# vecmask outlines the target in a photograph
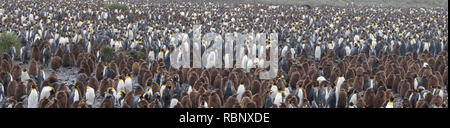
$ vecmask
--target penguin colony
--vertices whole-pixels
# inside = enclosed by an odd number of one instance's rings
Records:
[[[447,92],[448,78],[448,10],[432,8],[390,8],[368,7],[307,7],[290,5],[228,4],[180,2],[176,3],[148,3],[120,2],[134,9],[126,10],[108,10],[102,1],[73,1],[35,0],[37,1],[1,2],[0,14],[1,18],[1,33],[8,32],[17,34],[23,46],[18,52],[13,47],[9,52],[1,53],[0,70],[0,108],[7,108],[447,108],[448,100]],[[170,43],[170,35],[183,32],[188,34],[192,42],[193,24],[201,24],[201,34],[209,32],[219,33],[224,38],[226,32],[253,33],[279,33],[279,69],[276,78],[268,80],[259,79],[258,74],[266,69],[234,67],[230,68],[183,68],[177,69],[170,66],[169,54],[179,45]],[[243,48],[245,55],[258,53],[270,46],[258,48],[245,44]],[[245,59],[232,61],[258,66],[265,60],[245,57]],[[73,70],[75,81],[65,80],[58,74]],[[113,56],[108,60],[102,50],[103,45],[114,49]],[[203,42],[201,47],[202,53],[213,44]],[[225,62],[230,60],[211,57],[211,59]],[[145,56],[137,56],[141,51]]]

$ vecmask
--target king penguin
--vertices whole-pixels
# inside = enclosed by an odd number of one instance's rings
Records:
[[[278,89],[277,93],[276,91],[276,96],[275,96],[273,104],[279,106],[280,106],[283,101],[283,97],[282,94],[281,89]]]
[[[224,100],[223,104],[225,104],[225,102],[229,99],[227,98],[233,95],[234,95],[234,91],[232,83],[229,79],[226,84],[226,87],[225,87],[223,99],[224,99],[223,102]]]
[[[39,97],[38,92],[35,86],[32,86],[31,89],[31,91],[28,97],[28,101],[27,108],[38,108],[39,102]]]
[[[238,88],[237,91],[237,98],[239,102],[241,102],[242,96],[245,91],[245,87],[244,83],[241,83]]]
[[[392,97],[391,97],[385,107],[386,108],[394,108],[394,104],[393,101],[394,103],[394,98]]]
[[[297,107],[300,108],[303,106],[303,101],[305,100],[302,100],[306,97],[305,96],[304,90],[302,85],[297,85],[298,91],[296,91],[296,96],[298,100],[298,104]]]
[[[86,95],[85,93],[86,104],[90,106],[91,108],[93,104],[94,104],[95,100],[95,92],[93,88],[88,85],[86,88]]]
[[[320,44],[316,46],[315,51],[315,56],[314,56],[316,61],[320,61],[321,55],[321,47],[319,45],[321,44],[319,43]]]
[[[264,104],[264,108],[269,108],[273,106],[273,99],[271,95],[272,92],[270,90],[266,92],[266,95]]]
[[[124,86],[125,92],[129,92],[133,91],[132,83],[132,79],[130,75],[128,74],[126,74],[126,78],[124,84]]]
[[[49,86],[45,86],[45,88],[44,86],[41,92],[39,100],[42,100],[44,98],[50,98],[51,95],[55,94],[55,91],[53,87]]]

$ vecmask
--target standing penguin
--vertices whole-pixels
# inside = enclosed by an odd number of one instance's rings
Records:
[[[124,91],[126,92],[125,88],[125,84],[123,79],[120,75],[118,78],[119,78],[119,81],[117,85],[117,90],[118,92],[123,91]]]
[[[226,104],[225,103],[228,99],[230,96],[234,95],[234,91],[232,83],[229,79],[226,84],[226,86],[224,92],[223,101],[225,102],[222,104]]]
[[[26,45],[25,47],[24,45],[20,50],[20,58],[23,63],[26,63],[27,61],[28,54],[27,49]]]
[[[39,101],[45,98],[50,98],[50,96],[51,96],[56,93],[55,92],[55,91],[53,87],[49,86],[45,86],[41,91],[41,92],[40,96]]]
[[[23,69],[22,72],[21,77],[21,81],[25,83],[23,84],[27,85],[28,81],[27,83],[28,79],[30,79],[30,77],[26,69]]]
[[[27,108],[38,108],[39,102],[39,97],[38,92],[35,86],[32,86],[31,89],[31,91],[28,97],[28,101],[27,101],[28,103],[27,106],[28,104]]]
[[[318,96],[318,92],[319,90],[317,86],[315,85],[317,84],[313,84],[309,92],[307,97],[310,102],[313,103],[311,102],[316,100]]]
[[[170,92],[171,88],[171,85],[169,85],[165,88],[164,88],[162,92],[163,92],[161,96],[161,101],[163,102],[163,106],[164,108],[168,108],[170,104],[171,98]]]
[[[273,104],[279,106],[280,106],[283,101],[283,98],[282,93],[280,87],[276,93],[276,96],[275,96]]]
[[[129,92],[133,91],[132,83],[132,79],[130,75],[128,74],[126,74],[126,78],[124,84],[124,86],[125,92]]]
[[[80,101],[80,95],[78,87],[74,85],[71,85],[70,90],[71,90],[69,94],[68,101],[68,105],[71,106],[72,106],[72,104],[78,101]]]
[[[416,73],[416,77],[414,79],[414,90],[417,90],[419,86],[422,86],[423,82],[421,77],[417,74]]]
[[[365,84],[364,90],[366,90],[370,88],[372,88],[375,94],[376,93],[377,93],[378,88],[376,84],[376,78],[372,76],[370,77],[369,78]]]
[[[88,85],[86,88],[86,92],[85,96],[86,102],[87,105],[92,106],[94,104],[95,100],[95,91],[92,87]]]
[[[16,49],[13,44],[10,44],[8,52],[9,56],[10,55],[12,60],[14,61],[15,59],[16,53]]]
[[[46,45],[46,46],[43,50],[42,57],[43,61],[43,65],[46,67],[47,66],[49,62],[51,57],[51,53],[50,49],[48,45]]]
[[[241,102],[242,96],[245,91],[245,87],[243,83],[241,83],[238,88],[237,91],[237,98],[239,102]]]
[[[304,102],[303,101],[305,100],[303,100],[305,97],[305,93],[303,87],[304,86],[298,85],[297,84],[298,91],[296,91],[296,95],[294,96],[296,96],[298,100],[298,105],[296,106],[300,108],[302,107]]]
[[[333,85],[333,88],[330,93],[328,98],[327,105],[328,108],[337,108],[338,103],[337,100],[338,102],[337,96],[338,98],[338,91],[335,85]]]
[[[321,47],[319,46],[321,44],[319,43],[320,44],[316,46],[315,51],[315,52],[314,56],[316,61],[320,61],[321,55]]]
[[[271,94],[272,93],[270,90],[266,92],[266,95],[264,104],[264,108],[269,108],[273,106],[273,100]]]
[[[38,72],[38,76],[36,78],[36,82],[38,86],[37,85],[37,89],[42,90],[41,87],[42,82],[43,84],[44,79],[46,79],[45,71],[44,70],[42,66],[40,66],[40,68]]]

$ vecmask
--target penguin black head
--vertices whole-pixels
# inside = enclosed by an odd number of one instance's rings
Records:
[[[114,88],[108,88],[107,91],[108,94],[113,94]]]
[[[32,85],[31,86],[32,91],[34,89],[36,89],[36,85],[34,84]],[[30,80],[30,79],[29,78],[29,80]]]
[[[54,88],[51,88],[50,95],[54,95],[56,93]]]
[[[269,97],[272,93],[271,89],[270,91],[269,89],[267,92],[266,90],[266,95],[269,95]]]
[[[351,102],[350,101],[349,106],[354,106],[354,104],[355,103]]]
[[[392,102],[394,101],[394,97],[390,97],[389,101]]]

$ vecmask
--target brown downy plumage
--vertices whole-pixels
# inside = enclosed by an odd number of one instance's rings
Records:
[[[187,95],[182,97],[180,103],[181,101],[182,106],[185,108],[192,108],[192,103],[190,99],[190,97],[191,96]]]
[[[378,90],[375,96],[375,98],[374,107],[377,108],[384,107],[383,105],[388,99],[388,98],[385,91],[385,87],[383,86],[379,86]]]
[[[112,95],[107,95],[103,100],[100,106],[100,108],[113,108],[111,99],[112,97]],[[143,101],[145,101],[144,99]]]
[[[47,80],[51,83],[58,82],[59,81],[57,75],[55,71],[53,71],[49,74],[51,75],[48,75],[47,79],[45,80]]]
[[[96,70],[96,76],[97,80],[102,80],[103,79],[103,75],[104,65],[102,62],[98,62]]]
[[[31,90],[31,87],[37,87],[37,85],[33,79],[28,79],[27,81],[26,90],[26,94],[29,94]]]
[[[114,62],[113,61],[110,65],[110,66],[113,71],[112,77],[113,76],[114,77],[118,75],[119,71],[117,64]]]
[[[139,70],[137,74],[138,75],[138,79],[139,81],[138,82],[142,84],[144,79],[143,77],[145,73],[148,69],[148,67],[147,63],[142,63],[139,68]],[[159,73],[159,70],[158,71]]]
[[[360,92],[363,91],[364,81],[364,77],[362,76],[357,76],[353,83],[353,88],[358,91]]]
[[[435,106],[436,107],[441,107],[443,103],[443,99],[439,96],[433,96],[431,101],[430,104],[431,105]]]
[[[417,101],[415,109],[416,108],[428,108],[428,106],[425,100],[424,99],[420,99],[422,100]]]
[[[345,90],[343,89],[342,88],[339,92],[339,98],[337,104],[338,102],[337,107],[338,108],[345,108],[347,105],[347,94]]]
[[[31,56],[32,58],[31,59],[37,60],[41,60],[41,58],[42,54],[40,53],[42,53],[38,47],[32,47],[32,52]]]
[[[60,107],[58,102],[60,102],[56,99],[54,99],[53,102],[49,102],[45,107],[46,108],[62,108]]]
[[[141,86],[145,85],[145,82],[151,82],[153,80],[153,76],[152,72],[151,72],[147,70],[147,72],[146,70],[142,78],[143,82],[142,80],[140,84]]]
[[[97,79],[94,77],[89,77],[87,83],[87,85],[91,86],[95,91],[97,91],[99,87],[98,83],[99,83]]]
[[[425,96],[425,101],[428,107],[430,107],[430,104],[433,98],[433,94],[431,93],[427,93]]]
[[[21,77],[22,71],[21,67],[17,64],[15,65],[14,65],[11,71],[11,74],[13,78],[13,80],[20,81],[21,81]]]
[[[243,97],[240,103],[242,107],[243,105],[245,108],[246,104],[248,104],[250,102],[252,102],[252,100],[248,97]]]
[[[27,68],[28,73],[30,76],[31,77],[32,76],[37,77],[38,71],[37,62],[33,59],[31,59],[30,63],[28,65],[28,70]]]
[[[7,91],[6,95],[7,97],[14,96],[15,96],[15,91],[18,86],[18,83],[17,82],[13,80],[13,81],[10,82],[7,87]]]
[[[239,102],[237,98],[236,99],[236,95],[232,95],[234,96],[229,97],[225,103],[224,106],[224,108],[234,108],[232,107],[236,104],[239,104]]]
[[[55,97],[58,102],[57,103],[58,105],[56,106],[63,108],[69,107],[68,106],[68,95],[66,94],[69,94],[64,91],[57,91],[56,93],[56,97]]]
[[[63,62],[61,58],[62,57],[56,56],[55,56],[51,58],[50,62],[51,68],[55,71],[62,66]]]
[[[406,82],[408,81],[404,79],[404,80],[401,81],[398,89],[399,89],[398,91],[400,95],[400,96],[404,97],[408,97],[409,96],[408,93],[411,89],[411,86],[409,82]]]
[[[233,105],[232,108],[242,108],[242,106],[238,103],[237,103]]]
[[[22,97],[23,96],[27,94],[26,91],[26,87],[22,82],[18,82],[18,83],[14,91],[14,97],[16,101],[21,101]]]
[[[254,80],[252,85],[250,86],[250,90],[252,94],[256,94],[261,92],[261,90],[260,90],[262,85],[261,84],[259,81],[260,80]]]
[[[130,104],[125,105],[125,103],[130,103],[134,102],[132,101],[134,96],[134,92],[127,92],[127,93],[124,98],[123,101],[124,105],[123,103],[122,107],[128,107],[126,106]],[[129,106],[128,108],[130,108]]]
[[[119,66],[120,74],[126,74],[130,72],[130,70],[127,66],[127,62],[123,60],[124,61],[119,62]]]
[[[264,100],[260,95],[259,93],[255,94],[254,94],[251,99],[255,102],[256,106],[256,108],[263,108],[263,105],[265,101]]]
[[[75,66],[75,58],[73,54],[71,53],[65,53],[62,57],[63,63],[61,64],[65,67]]]
[[[212,85],[213,85],[214,89],[216,89],[223,90],[221,89],[225,86],[223,85],[222,84],[222,77],[218,75],[218,77],[217,75],[215,79],[214,77],[214,81]]]
[[[86,104],[86,102],[82,100],[78,103],[77,109],[78,108],[89,108],[88,104]]]
[[[109,80],[105,79],[101,80],[100,84],[99,89],[98,89],[101,96],[104,96],[106,91],[107,91],[108,88],[112,87],[112,85]]]
[[[387,76],[386,85],[387,89],[391,89],[396,91],[397,89],[398,88],[394,89],[393,87],[394,85],[393,84],[395,77],[395,75],[393,74],[389,74],[388,78]]]
[[[14,106],[14,108],[24,108],[24,106],[23,102],[17,102]]]
[[[374,108],[375,106],[374,107],[374,102],[376,97],[375,96],[375,92],[374,94],[373,88],[369,88],[369,90],[368,88],[364,94],[364,102],[365,102],[367,107],[370,108]]]
[[[253,95],[251,91],[247,90],[246,89],[242,95],[242,98],[247,97],[252,98]]]
[[[137,62],[134,62],[132,65],[132,72],[133,74],[137,74],[139,71],[140,65],[139,64],[141,63]]]
[[[392,89],[395,93],[399,93],[399,91],[398,91],[400,87],[399,86],[401,85],[399,85],[401,81],[402,78],[401,77],[399,74],[395,74],[394,77],[393,81],[394,80],[393,82],[392,80]]]
[[[222,104],[222,100],[221,102],[220,97],[217,93],[213,92],[213,94],[212,92],[208,99],[208,104],[210,108],[221,108]]]
[[[82,60],[81,61],[79,67],[79,72],[77,73],[81,73],[90,74],[91,72],[90,67],[88,66],[90,66],[87,61],[88,60],[84,59]]]

